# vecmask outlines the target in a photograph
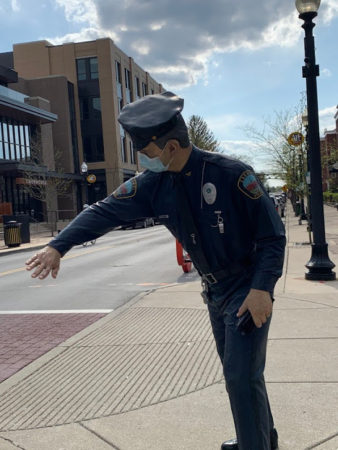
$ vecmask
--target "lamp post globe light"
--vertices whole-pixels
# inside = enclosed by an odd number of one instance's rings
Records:
[[[302,27],[305,31],[304,45],[305,51],[305,66],[303,66],[303,76],[306,80],[307,103],[308,117],[308,137],[311,197],[312,228],[313,232],[312,255],[306,266],[309,271],[305,274],[305,278],[309,280],[333,280],[337,277],[332,270],[335,266],[328,256],[328,246],[325,239],[325,228],[323,203],[320,143],[318,111],[317,83],[316,78],[319,74],[319,67],[316,63],[315,56],[315,49],[313,33],[314,24],[313,20],[317,15],[320,4],[320,0],[296,0],[295,4],[299,14],[299,18],[304,21]]]

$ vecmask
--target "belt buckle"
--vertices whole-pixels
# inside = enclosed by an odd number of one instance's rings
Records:
[[[207,273],[209,274],[205,274],[204,273],[203,278],[208,284],[212,285],[216,283],[217,283],[217,279],[215,277],[212,273]]]

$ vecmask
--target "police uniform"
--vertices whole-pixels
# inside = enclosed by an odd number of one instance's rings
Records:
[[[204,151],[193,146],[188,160],[180,173],[166,171],[159,173],[146,171],[124,183],[105,199],[94,204],[82,212],[57,236],[48,244],[64,255],[72,246],[95,239],[116,227],[141,218],[156,217],[182,244],[188,252],[193,246],[195,237],[186,232],[184,217],[178,207],[177,199],[183,184],[197,231],[211,272],[203,274],[199,261],[192,261],[203,278],[208,300],[207,304],[218,353],[223,365],[225,378],[235,424],[239,448],[245,450],[267,450],[271,448],[269,432],[274,428],[263,376],[268,331],[270,319],[260,328],[243,337],[236,328],[236,314],[251,288],[268,291],[272,298],[275,284],[282,272],[285,242],[284,227],[267,194],[251,168],[242,162],[228,158],[223,155]],[[172,129],[180,116],[184,102],[173,94],[167,93],[147,97],[124,107],[118,120],[130,134],[136,148],[140,149]]]

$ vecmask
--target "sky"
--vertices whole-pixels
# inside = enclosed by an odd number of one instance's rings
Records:
[[[265,120],[273,119],[276,113],[296,107],[306,89],[305,81],[302,77],[302,67],[304,63],[304,32],[293,0],[162,0],[0,0],[0,19],[1,31],[0,52],[11,51],[13,44],[45,39],[56,45],[66,42],[78,42],[110,36],[116,45],[166,88],[183,97],[185,101],[183,115],[186,120],[193,114],[200,115],[206,122],[226,154],[249,155],[251,163],[257,171],[271,171],[271,164],[267,156],[261,153],[245,130],[249,124],[258,130],[263,130]],[[337,76],[338,72],[338,0],[322,0],[314,27],[317,63],[320,67],[320,75],[317,79],[320,131],[335,129],[334,117],[338,101]],[[273,185],[282,181],[269,181]]]

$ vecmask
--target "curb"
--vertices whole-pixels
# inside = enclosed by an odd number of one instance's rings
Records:
[[[0,250],[0,257],[8,255],[13,254],[19,253],[32,251],[37,250],[44,248],[47,244],[40,244],[38,245],[26,248],[19,248],[15,250]]]
[[[0,383],[0,395],[1,395],[29,376],[43,367],[44,365],[75,344],[80,340],[108,322],[115,316],[119,315],[145,297],[150,294],[158,290],[173,286],[180,283],[173,283],[167,286],[163,286],[138,293],[138,294],[119,307],[90,325],[59,344],[27,365],[11,376]]]

